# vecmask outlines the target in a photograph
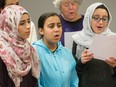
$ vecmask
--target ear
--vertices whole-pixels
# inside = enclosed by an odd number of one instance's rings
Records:
[[[44,34],[44,30],[41,28],[39,28],[39,32],[42,36]]]

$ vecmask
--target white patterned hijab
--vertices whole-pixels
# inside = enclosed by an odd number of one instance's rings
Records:
[[[28,42],[26,39],[22,39],[18,31],[18,26],[22,15],[25,13],[29,14],[23,7],[15,5],[10,5],[3,9],[0,16],[0,56],[3,61],[5,64],[7,68],[8,73],[10,77],[13,81],[15,85],[15,87],[20,87],[20,83],[22,79],[23,76],[27,75],[29,71],[31,71],[33,76],[37,78],[39,77],[40,69],[40,62],[34,49]]]
[[[109,10],[106,5],[100,2],[96,2],[98,3],[95,3],[91,5],[88,7],[84,16],[83,24],[83,28],[82,31],[77,32],[77,33],[72,36],[73,40],[78,44],[83,46],[87,48],[89,48],[89,46],[90,46],[93,39],[93,36],[96,34],[92,31],[91,27],[91,23],[90,23],[92,19],[92,16],[95,10],[98,6],[103,5],[107,8],[109,13],[109,17],[110,19],[108,24],[104,32],[100,33],[106,35],[110,35],[114,33],[112,32],[110,32],[112,31],[108,28],[112,18],[111,14]]]

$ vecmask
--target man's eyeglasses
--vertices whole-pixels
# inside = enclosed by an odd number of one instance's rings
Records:
[[[92,16],[93,19],[97,22],[101,21],[102,19],[102,22],[106,23],[110,20],[109,19],[108,17],[102,17],[102,18],[98,16]]]

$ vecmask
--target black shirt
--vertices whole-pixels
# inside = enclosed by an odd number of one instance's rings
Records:
[[[6,66],[0,57],[0,87],[15,87],[15,86],[13,82],[10,78],[8,74],[8,72],[6,68]],[[38,87],[38,82],[36,78],[32,76],[31,71],[27,74],[27,75],[23,77],[23,81],[20,83],[20,87]]]

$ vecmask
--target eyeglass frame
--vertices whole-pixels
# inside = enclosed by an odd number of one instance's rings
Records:
[[[102,17],[96,16],[92,16],[92,20],[93,18],[96,22],[100,22],[102,19],[102,22],[106,23],[110,20],[109,19],[108,17]],[[96,17],[97,17],[97,18],[96,19]]]

